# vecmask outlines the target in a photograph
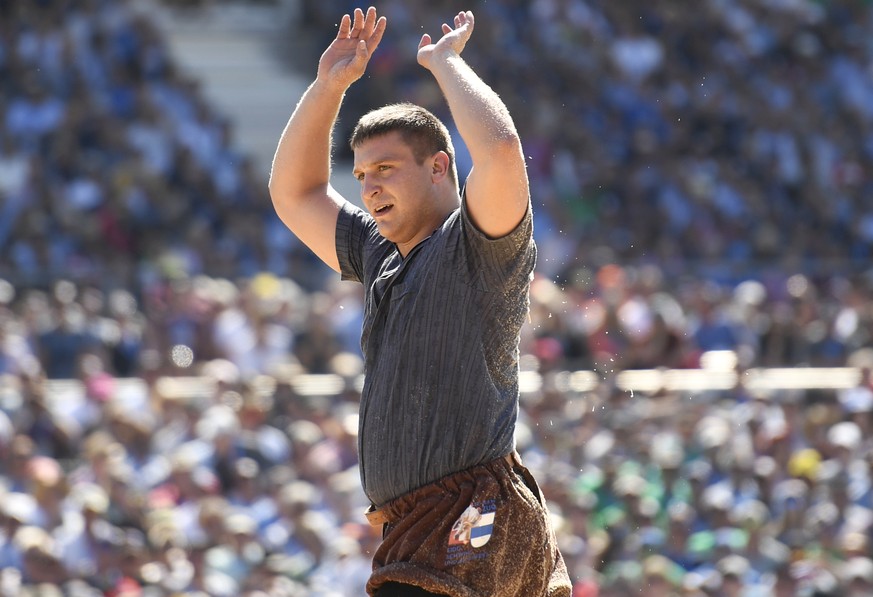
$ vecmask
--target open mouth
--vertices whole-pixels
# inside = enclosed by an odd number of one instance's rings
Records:
[[[383,215],[390,211],[393,207],[393,204],[387,204],[379,206],[373,211],[374,215]]]

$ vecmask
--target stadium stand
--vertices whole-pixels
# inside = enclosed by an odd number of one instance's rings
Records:
[[[689,11],[674,3],[592,0],[476,2],[478,40],[466,54],[518,114],[531,174],[540,259],[522,351],[522,403],[517,446],[552,501],[556,530],[579,596],[873,595],[873,310],[871,172],[873,153],[873,6],[866,2],[827,3],[802,0],[705,0]],[[356,289],[322,275],[310,254],[281,229],[251,160],[232,144],[231,123],[205,100],[197,81],[174,65],[158,27],[119,0],[0,2],[0,533],[0,596],[339,596],[360,595],[378,537],[364,520],[355,451],[361,367],[357,342],[362,306]],[[444,112],[437,90],[420,76],[412,54],[421,30],[437,30],[451,3],[386,3],[395,35],[386,36],[369,78],[349,98],[344,125],[371,106],[408,98]],[[300,0],[305,48],[296,47],[291,63],[316,57],[348,2]]]

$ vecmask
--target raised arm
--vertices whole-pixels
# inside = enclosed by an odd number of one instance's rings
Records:
[[[442,30],[443,36],[434,44],[427,33],[422,36],[418,51],[418,62],[433,74],[443,92],[457,127],[471,155],[473,166],[466,183],[467,206],[474,222],[483,232],[492,237],[504,236],[513,230],[523,218],[530,202],[528,177],[520,140],[508,110],[502,100],[470,67],[460,56],[473,31],[475,21],[471,11],[458,13],[454,20],[454,27],[443,23]]]
[[[365,15],[359,8],[354,10],[354,20],[347,14],[342,17],[337,35],[320,58],[316,79],[305,92],[296,107],[280,138],[274,158],[270,177],[269,190],[276,212],[289,229],[321,259],[334,270],[340,271],[335,246],[335,227],[340,207],[345,200],[330,184],[331,135],[345,93],[350,86],[363,75],[370,58],[381,40],[386,26],[385,16],[377,19],[375,8],[370,7]]]

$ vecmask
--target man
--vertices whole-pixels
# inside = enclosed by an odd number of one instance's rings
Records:
[[[426,33],[420,40],[417,61],[435,76],[472,158],[473,167],[460,193],[451,141],[447,128],[428,111],[408,103],[388,106],[362,116],[350,138],[365,212],[345,201],[330,184],[330,137],[346,90],[362,75],[385,30],[387,21],[372,8],[342,17],[338,33],[319,61],[317,76],[299,102],[284,131],[274,159],[269,189],[278,214],[290,229],[344,279],[362,282],[367,293],[362,341],[366,378],[360,405],[359,453],[362,484],[373,506],[367,516],[371,523],[383,526],[383,542],[375,554],[367,593],[380,597],[426,595],[528,597],[570,595],[570,582],[538,487],[514,452],[514,430],[518,407],[518,333],[527,314],[529,285],[535,262],[528,181],[520,141],[505,105],[459,56],[475,27],[472,12],[460,12],[435,44]]]

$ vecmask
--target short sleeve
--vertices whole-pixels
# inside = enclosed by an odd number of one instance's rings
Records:
[[[524,216],[515,229],[506,235],[498,238],[491,238],[476,227],[469,215],[465,197],[461,207],[461,221],[465,242],[468,247],[468,254],[478,262],[477,267],[490,286],[505,285],[508,279],[519,279],[527,281],[534,270],[536,259],[536,247],[533,238],[533,221],[530,203]]]
[[[346,203],[342,207],[337,218],[336,233],[336,248],[342,279],[360,282],[364,280],[364,252],[367,237],[372,233],[370,229],[374,224],[367,214],[350,203]]]

